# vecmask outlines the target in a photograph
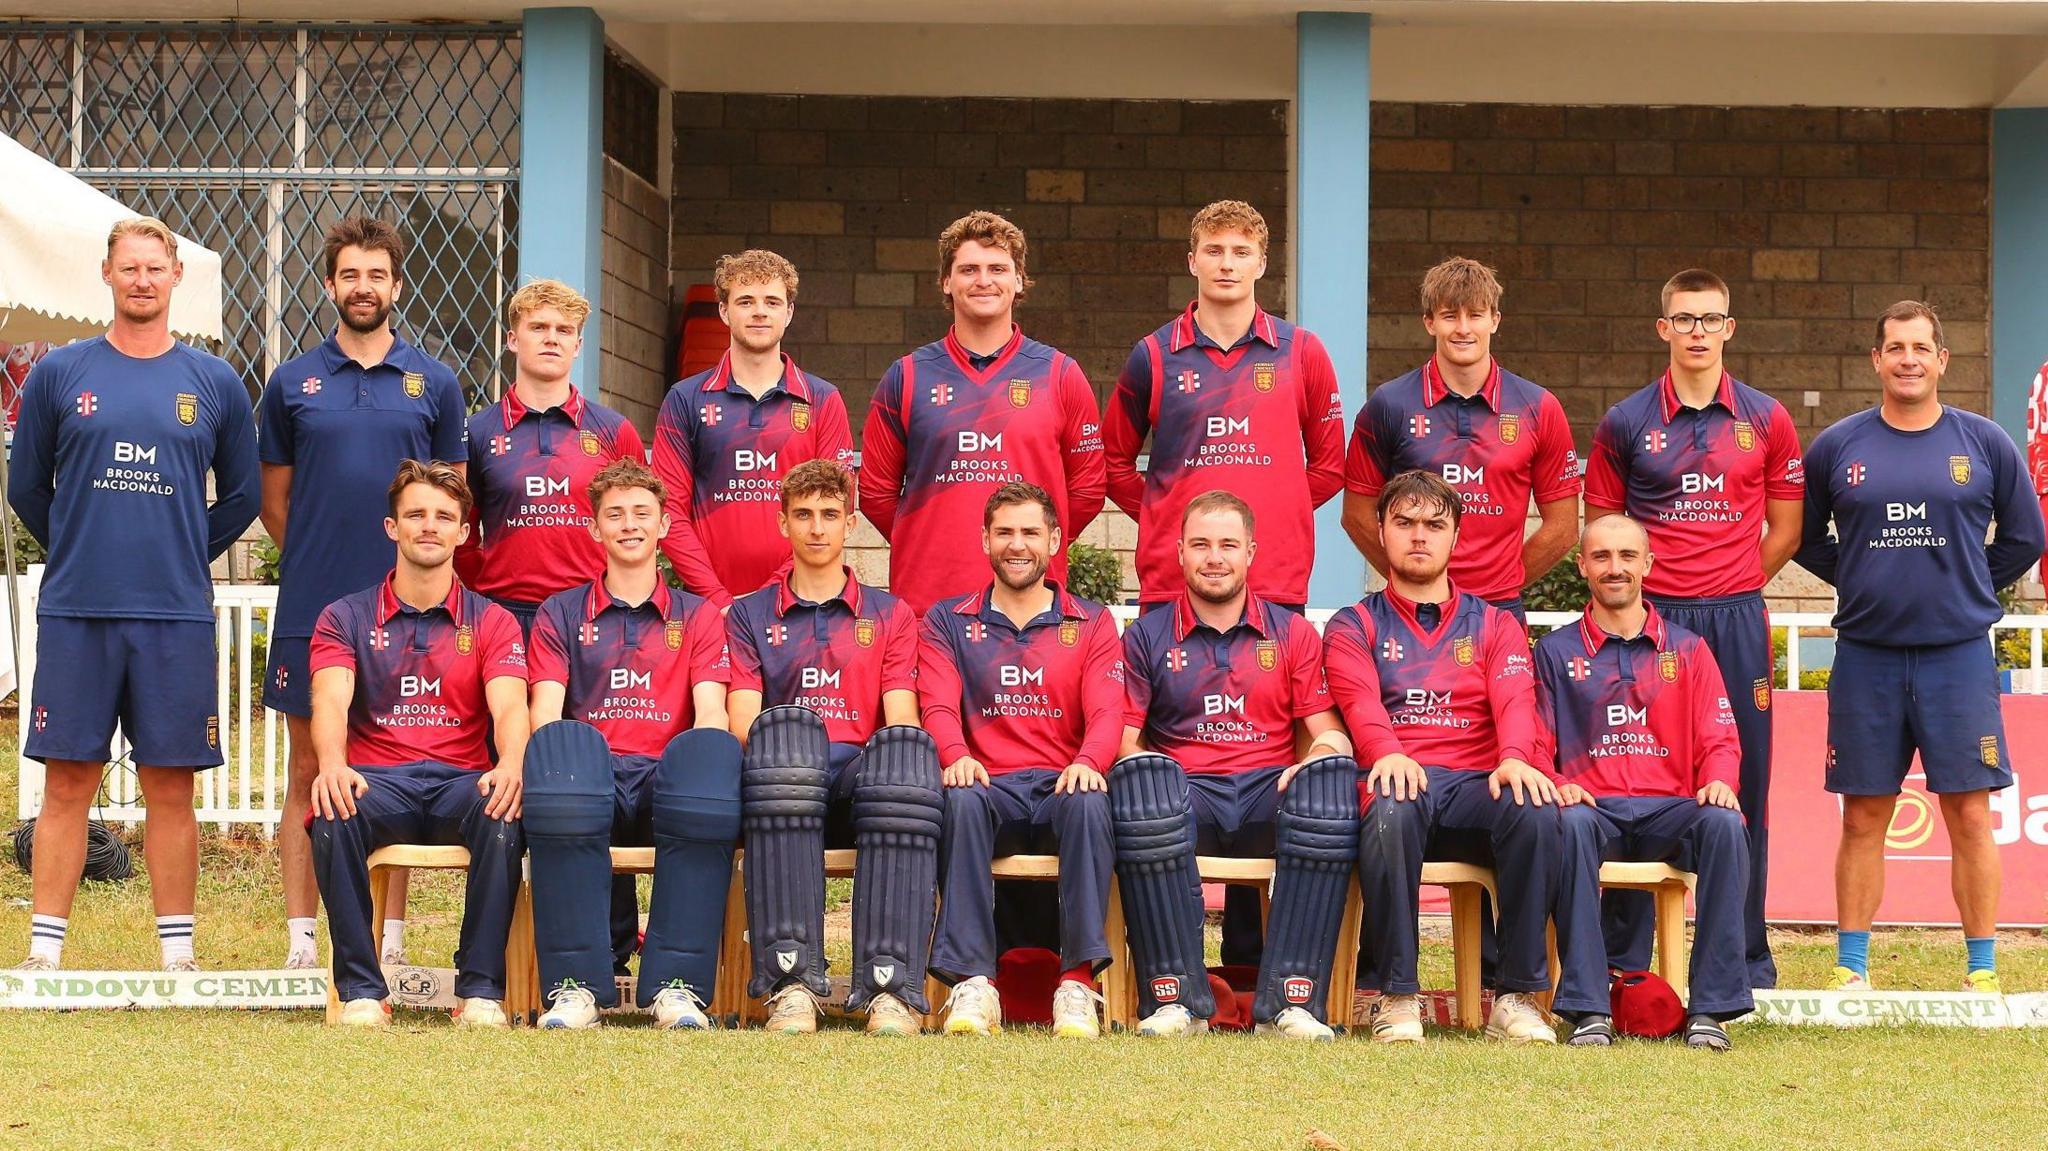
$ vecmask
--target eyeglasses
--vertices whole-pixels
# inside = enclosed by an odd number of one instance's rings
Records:
[[[1722,331],[1731,319],[1729,315],[1722,313],[1711,313],[1703,315],[1681,313],[1664,318],[1675,332],[1682,334],[1689,334],[1697,330],[1707,333],[1716,333]]]

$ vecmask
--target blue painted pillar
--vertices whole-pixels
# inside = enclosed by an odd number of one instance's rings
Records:
[[[571,377],[579,389],[595,394],[602,328],[603,112],[602,95],[604,28],[595,10],[588,8],[532,8],[524,10],[518,273],[521,281],[549,277],[565,282],[589,299],[592,311]]]
[[[1297,82],[1294,162],[1297,186],[1294,253],[1298,321],[1319,335],[1330,353],[1344,394],[1347,432],[1366,395],[1367,244],[1370,112],[1370,16],[1362,13],[1302,12],[1297,16]],[[1316,554],[1309,594],[1311,606],[1332,608],[1355,602],[1363,592],[1367,565],[1341,527],[1341,493],[1319,510],[1316,519]]]
[[[2048,206],[2048,112],[2048,108],[2001,108],[1992,112],[1991,346],[1992,356],[1990,387],[1993,417],[2021,444],[2025,445],[2025,408],[2032,379],[2048,354]]]

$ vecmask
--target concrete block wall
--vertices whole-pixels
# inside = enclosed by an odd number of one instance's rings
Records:
[[[602,269],[604,278],[601,323],[600,395],[603,402],[627,415],[650,443],[656,415],[673,370],[666,361],[671,318],[669,275],[669,205],[660,190],[611,159],[605,159]]]

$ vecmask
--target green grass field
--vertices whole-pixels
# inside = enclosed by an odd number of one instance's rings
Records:
[[[1426,1143],[1433,1147],[1699,1147],[2038,1148],[2048,1143],[2048,1031],[1969,1032],[1922,1028],[1846,1031],[1741,1025],[1735,1052],[1717,1057],[1662,1043],[1631,1042],[1605,1052],[1517,1049],[1442,1033],[1421,1049],[1384,1051],[1354,1038],[1309,1047],[1236,1035],[1157,1045],[1115,1035],[1091,1046],[1021,1030],[994,1040],[870,1040],[850,1030],[780,1041],[753,1031],[674,1036],[627,1024],[582,1034],[456,1032],[444,1019],[401,1013],[401,1025],[383,1034],[330,1033],[315,1013],[174,1012],[0,1013],[0,1147],[678,1147],[1357,1148]],[[208,968],[271,967],[281,958],[281,912],[267,843],[208,835],[200,898],[198,952]],[[156,963],[146,883],[87,886],[74,913],[67,967],[151,967]],[[1885,987],[1949,989],[1961,971],[1956,933],[1899,931],[1873,940],[1874,966]],[[417,878],[408,948],[418,960],[447,956],[460,912],[455,876]],[[18,960],[27,939],[29,878],[0,860],[0,965]],[[1783,932],[1777,944],[1786,987],[1818,986],[1831,959],[1831,935]],[[2048,989],[2048,948],[2032,933],[2007,933],[2000,960],[2008,989]],[[1431,943],[1423,960],[1426,983],[1448,984],[1448,949]],[[13,772],[0,772],[0,803],[13,810]],[[13,725],[5,722],[0,737],[11,764]]]

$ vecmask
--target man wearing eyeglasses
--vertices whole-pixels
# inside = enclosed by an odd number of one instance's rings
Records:
[[[1774,988],[1777,976],[1764,928],[1772,659],[1769,620],[1760,591],[1799,547],[1805,482],[1796,427],[1780,402],[1727,374],[1723,349],[1736,330],[1726,283],[1711,271],[1690,268],[1672,277],[1663,288],[1657,331],[1669,348],[1669,366],[1662,378],[1619,402],[1605,415],[1596,432],[1585,484],[1588,521],[1623,512],[1646,527],[1657,563],[1644,580],[1645,595],[1662,617],[1702,636],[1718,660],[1737,726],[1742,755],[1738,793],[1749,834],[1750,876],[1745,912],[1746,954],[1752,987]],[[1625,970],[1642,969],[1650,958],[1650,900],[1640,893],[1618,892],[1607,896],[1605,927],[1611,963]]]

